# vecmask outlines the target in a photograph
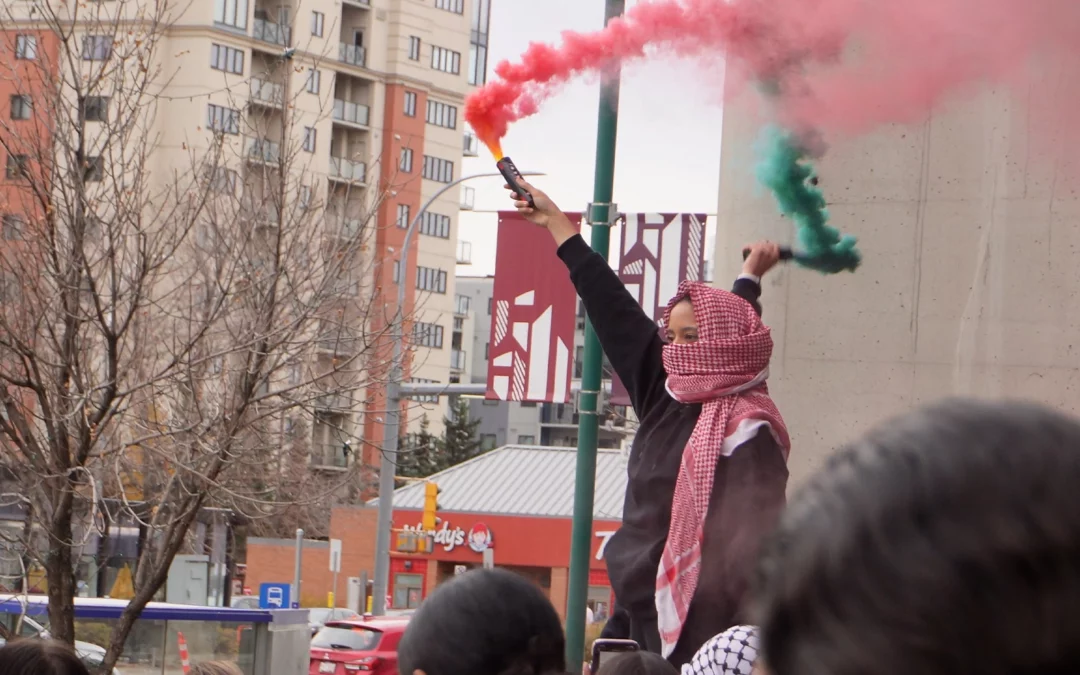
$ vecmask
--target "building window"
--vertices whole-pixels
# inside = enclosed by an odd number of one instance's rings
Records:
[[[443,183],[449,183],[453,181],[454,167],[454,163],[448,160],[425,155],[422,172],[423,178]]]
[[[243,50],[212,43],[211,50],[211,65],[213,69],[235,74],[243,74],[244,69],[245,53]]]
[[[411,173],[413,170],[413,150],[410,148],[402,148],[399,165],[400,170],[405,173]]]
[[[317,129],[305,126],[304,131],[303,144],[302,146],[304,151],[311,153],[315,152],[317,135]]]
[[[488,35],[490,19],[490,0],[474,0],[472,10],[468,81],[472,85],[478,86],[486,83],[486,77],[488,54]]]
[[[108,118],[108,110],[110,101],[109,97],[95,96],[85,97],[82,101],[82,112],[84,121],[102,122],[106,122]]]
[[[83,178],[85,182],[99,182],[103,180],[104,176],[104,159],[100,156],[93,156],[87,158],[84,164],[83,173]]]
[[[427,103],[427,116],[426,121],[430,124],[451,129],[457,129],[458,108],[454,106],[429,99]]]
[[[481,434],[480,439],[480,451],[485,452],[490,451],[495,449],[497,445],[497,438],[495,434]]]
[[[487,299],[487,316],[491,316],[492,312],[493,298],[489,297]]]
[[[421,39],[416,36],[410,36],[409,39],[408,56],[409,60],[416,61],[420,61]]]
[[[17,59],[30,60],[35,60],[37,55],[37,41],[36,36],[30,35],[17,35],[15,42],[15,55]]]
[[[318,37],[323,37],[324,32],[325,14],[317,11],[313,11],[311,21],[311,35]]]
[[[320,92],[321,78],[321,72],[318,70],[313,68],[308,70],[308,75],[306,85],[306,91],[313,94],[317,94]]]
[[[519,435],[517,441],[518,445],[530,446],[535,445],[535,435]]]
[[[392,609],[413,609],[419,607],[422,601],[423,576],[419,574],[413,574],[395,573],[392,602]]]
[[[30,96],[26,95],[14,95],[10,97],[10,105],[11,109],[10,114],[12,120],[30,120],[32,111],[32,101]]]
[[[240,113],[238,110],[212,104],[208,104],[207,121],[207,126],[214,131],[230,134],[239,134],[239,125]]]
[[[456,75],[460,73],[460,64],[461,56],[459,52],[440,47],[432,46],[432,56],[431,67],[436,70]]]
[[[410,209],[408,204],[397,204],[397,219],[396,223],[398,228],[407,228],[410,220]]]
[[[222,167],[214,167],[209,178],[209,188],[214,192],[225,194],[235,194],[238,183],[238,175],[236,171]]]
[[[484,352],[484,357],[485,361],[490,359],[489,358],[490,343],[485,343]]]
[[[451,220],[449,216],[435,213],[426,210],[422,217],[420,229],[421,234],[446,239],[450,237]]]
[[[233,27],[239,29],[246,30],[247,25],[248,5],[248,0],[215,0],[215,10],[214,19],[215,23]]]
[[[25,221],[18,215],[9,214],[3,216],[2,223],[2,228],[0,231],[4,240],[20,240],[24,238],[25,226]]]
[[[29,162],[28,155],[22,154],[9,154],[7,158],[5,175],[9,179],[17,179],[27,176]]]
[[[443,327],[436,324],[418,322],[413,325],[413,339],[414,345],[424,347],[436,349],[442,349],[444,342],[444,331]]]
[[[464,0],[435,0],[435,4],[436,8],[459,14],[463,14],[464,8]]]
[[[415,117],[417,112],[417,94],[414,92],[406,91],[404,95],[404,115],[411,117]]]
[[[83,37],[82,50],[82,56],[83,60],[106,60],[110,58],[112,46],[112,38],[109,36],[98,36],[91,35]]]
[[[447,272],[439,269],[418,266],[417,271],[417,290],[427,291],[436,293],[445,294],[447,289]]]

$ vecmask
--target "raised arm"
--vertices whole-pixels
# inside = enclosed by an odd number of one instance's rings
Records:
[[[558,254],[570,271],[570,275],[608,360],[626,387],[635,411],[641,417],[658,398],[666,395],[664,387],[666,376],[662,361],[663,344],[658,327],[630,293],[605,260],[588,246],[567,217],[544,192],[521,180],[520,184],[532,194],[535,208],[523,201],[518,201],[514,192],[509,193],[517,209],[530,222],[549,230],[559,248]],[[732,291],[752,304],[759,314],[760,277],[775,264],[779,254],[776,244],[765,242],[755,245],[744,264],[743,273],[736,281]]]

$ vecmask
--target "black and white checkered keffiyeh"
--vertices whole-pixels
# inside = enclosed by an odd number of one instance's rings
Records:
[[[756,626],[735,626],[709,640],[695,655],[690,663],[683,665],[681,675],[751,675],[759,650],[759,643]]]

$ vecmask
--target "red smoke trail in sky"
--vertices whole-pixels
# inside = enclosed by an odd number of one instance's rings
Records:
[[[657,53],[691,57],[723,53],[738,79],[780,81],[783,92],[776,101],[777,110],[788,124],[807,125],[832,133],[860,133],[883,123],[916,121],[946,95],[965,86],[987,81],[1023,82],[1032,59],[1051,59],[1061,88],[1047,104],[1062,112],[1080,102],[1080,0],[670,0],[637,4],[603,30],[590,33],[564,32],[561,46],[531,43],[518,62],[501,61],[495,68],[496,79],[475,92],[466,103],[465,116],[482,141],[495,151],[511,123],[537,112],[541,104],[571,78]],[[712,84],[704,77],[702,87],[719,86],[719,73]]]

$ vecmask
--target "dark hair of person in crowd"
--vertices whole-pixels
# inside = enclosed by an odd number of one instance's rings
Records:
[[[437,587],[412,617],[398,648],[399,672],[403,675],[415,675],[418,671],[426,675],[540,675],[565,672],[565,641],[560,619],[547,597],[535,584],[507,570],[486,569],[467,572]]]
[[[189,675],[243,675],[243,671],[234,663],[226,661],[212,661],[208,662],[203,662],[192,665]]]
[[[773,537],[765,545],[757,579],[756,602],[765,668],[772,675],[999,675],[1080,673],[1080,422],[1033,404],[950,400],[896,419],[869,433],[838,454],[793,497]]]
[[[607,658],[602,660],[597,675],[678,675],[679,671],[666,659],[658,654],[646,651],[637,651],[615,654],[609,654]]]
[[[4,675],[89,675],[89,671],[69,645],[52,640],[26,638],[9,642],[0,649],[0,672]]]

